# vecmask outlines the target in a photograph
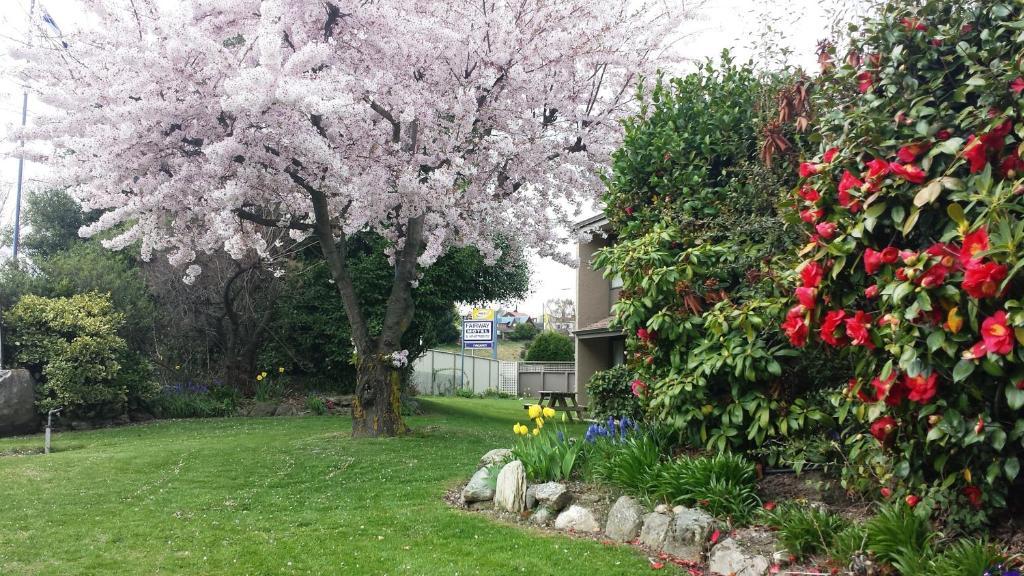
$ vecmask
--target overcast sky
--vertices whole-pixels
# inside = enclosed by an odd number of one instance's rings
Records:
[[[675,47],[679,55],[692,60],[714,58],[726,47],[742,60],[757,56],[752,41],[762,34],[766,21],[785,36],[780,42],[794,53],[789,61],[814,70],[814,51],[817,41],[826,36],[827,22],[826,8],[833,3],[807,0],[708,0],[699,17],[685,26],[684,37]],[[557,298],[573,298],[575,291],[575,270],[546,259],[532,258],[532,293],[525,301],[513,304],[526,313],[540,315],[545,300]],[[30,0],[0,0],[0,71],[10,43],[25,39]],[[0,80],[0,150],[6,154],[10,147],[6,141],[10,128],[20,122],[22,96],[18,85],[5,75]],[[0,158],[0,198],[4,202],[0,214],[0,222],[7,226],[13,221],[17,160],[3,154]],[[71,28],[81,16],[76,0],[43,0],[43,4],[60,27]],[[28,163],[25,169],[25,187],[30,191],[46,167]],[[0,254],[9,254],[10,247],[0,247]],[[29,113],[31,117],[34,102],[29,99]]]

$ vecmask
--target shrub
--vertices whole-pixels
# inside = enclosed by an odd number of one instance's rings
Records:
[[[569,362],[574,360],[574,343],[572,338],[563,334],[552,331],[545,331],[535,338],[526,352],[526,361],[546,361],[550,362],[559,361]]]
[[[147,402],[148,407],[158,418],[205,418],[231,416],[236,413],[239,399],[236,392],[226,386],[218,386],[210,387],[189,381],[185,383],[180,383],[164,387],[159,395]]]
[[[655,480],[662,457],[661,445],[650,431],[640,431],[625,434],[615,433],[615,426],[605,427],[595,424],[588,431],[586,441],[592,445],[589,457],[589,472],[595,479],[624,490],[631,494],[647,499],[652,499],[655,491]]]
[[[882,508],[878,514],[867,521],[864,526],[867,534],[868,549],[880,561],[890,563],[902,570],[919,570],[923,558],[930,553],[931,545],[934,535],[927,520],[919,514],[915,514],[910,507],[902,504],[896,504]]]
[[[147,366],[140,358],[127,355],[126,342],[117,334],[124,317],[114,310],[107,296],[93,293],[63,298],[46,298],[26,294],[11,310],[7,317],[18,363],[41,375],[41,396],[36,405],[43,412],[63,406],[67,414],[85,418],[108,417],[123,413],[129,404],[152,396],[157,391]]]
[[[596,372],[591,378],[587,385],[587,389],[591,404],[590,409],[595,418],[601,420],[611,417],[628,417],[635,420],[641,416],[643,408],[638,396],[634,394],[630,386],[631,378],[628,366],[620,365],[607,370]]]
[[[794,227],[785,225],[779,191],[797,181],[783,155],[770,167],[762,163],[759,141],[764,131],[773,131],[795,151],[807,146],[801,135],[769,117],[790,75],[761,75],[750,65],[736,65],[725,55],[720,65],[705,64],[693,73],[677,79],[658,77],[653,85],[639,90],[640,112],[626,121],[624,145],[613,156],[613,170],[605,197],[606,213],[617,237],[614,245],[599,252],[593,261],[608,276],[622,278],[621,298],[614,306],[615,323],[626,331],[629,366],[642,385],[651,414],[685,432],[690,444],[720,450],[753,448],[767,441],[830,424],[828,414],[802,397],[806,390],[819,388],[828,375],[796,372],[795,352],[778,326],[787,305],[784,271],[796,257],[789,255],[803,241]]]
[[[836,515],[823,510],[794,503],[787,503],[777,506],[774,510],[764,512],[765,523],[778,529],[779,540],[787,551],[801,558],[824,552],[828,549],[837,550],[842,547],[841,553],[845,555],[844,565],[860,547],[850,550],[858,539],[863,540],[863,532],[854,528],[848,533],[844,533],[842,529],[846,522]],[[838,537],[840,544],[837,548],[834,544]]]
[[[508,335],[508,339],[512,341],[525,341],[532,340],[539,332],[535,324],[531,322],[523,322],[515,325],[513,329]]]
[[[852,524],[835,533],[826,551],[833,566],[844,567],[848,566],[852,558],[863,553],[867,545],[867,533],[862,524]]]
[[[889,1],[849,37],[850,54],[823,79],[819,88],[821,155],[802,163],[795,202],[803,212],[813,211],[796,300],[783,325],[795,346],[818,340],[848,356],[857,374],[837,414],[847,423],[850,465],[845,472],[847,486],[875,491],[880,484],[892,486],[897,495],[924,495],[922,507],[944,513],[954,529],[971,530],[985,517],[974,508],[1000,508],[1018,479],[1024,427],[1024,306],[1019,298],[1024,247],[1021,146],[1024,123],[1019,114],[1023,79],[1017,56],[1024,45],[1018,30],[1024,7],[1016,2]]]
[[[306,399],[306,409],[316,415],[325,415],[328,411],[328,407],[326,401],[318,395],[309,395]]]

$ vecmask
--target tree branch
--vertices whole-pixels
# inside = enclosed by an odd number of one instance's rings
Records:
[[[282,225],[281,220],[263,216],[244,207],[234,209],[235,214],[241,219],[252,222],[261,226],[270,227],[291,229],[305,231],[315,231],[315,225],[300,221],[303,219],[292,216]]]
[[[424,218],[420,216],[408,220],[406,224],[405,245],[396,257],[395,276],[388,301],[378,348],[387,351],[399,350],[401,338],[411,322],[414,310],[414,301],[412,297],[412,282],[416,280],[417,268],[417,260],[423,244],[423,228]]]
[[[396,143],[400,142],[401,130],[401,123],[396,119],[392,113],[376,102],[367,96],[364,98],[366,102],[370,104],[371,109],[391,124],[392,128],[392,142]]]

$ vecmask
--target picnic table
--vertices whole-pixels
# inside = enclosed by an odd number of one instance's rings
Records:
[[[539,391],[540,398],[539,405],[543,407],[549,407],[558,410],[564,411],[570,421],[575,421],[574,415],[582,419],[584,413],[588,408],[577,403],[575,392],[570,392],[546,390]],[[529,404],[524,404],[524,408],[528,408]]]

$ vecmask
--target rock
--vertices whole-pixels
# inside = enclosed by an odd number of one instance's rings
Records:
[[[515,460],[504,466],[498,475],[494,499],[495,507],[513,513],[519,513],[525,510],[526,479],[524,466],[521,461]]]
[[[273,413],[274,416],[294,416],[298,415],[299,411],[294,405],[287,403],[282,403],[276,407]]]
[[[529,485],[526,492],[526,509],[531,510],[537,506],[536,485]]]
[[[672,528],[665,541],[663,551],[684,560],[696,562],[701,560],[704,544],[707,540],[714,524],[714,518],[704,511],[682,507],[677,507],[682,509],[677,512],[672,523]]]
[[[552,518],[554,517],[554,513],[546,507],[540,506],[533,514],[530,518],[531,522],[537,525],[544,526],[550,523]]]
[[[492,449],[481,458],[479,464],[480,467],[486,467],[492,465],[499,464],[512,459],[512,451],[506,448]]]
[[[530,487],[534,490],[537,504],[546,507],[555,512],[561,511],[572,501],[572,495],[567,489],[565,485],[557,482],[546,482],[548,483],[538,484]]]
[[[683,513],[683,512],[688,509],[686,507],[681,505],[676,506],[672,508],[672,513],[674,514],[678,514]]]
[[[559,514],[555,520],[554,527],[560,530],[572,530],[578,532],[600,532],[600,526],[593,514],[589,509],[576,505],[572,505],[564,511]]]
[[[668,514],[669,512],[669,507],[665,504],[657,504],[654,510],[656,513],[663,514]]]
[[[273,416],[276,411],[278,404],[275,402],[255,402],[246,410],[245,415],[252,417],[262,417]]]
[[[726,538],[711,549],[708,568],[712,573],[729,574],[735,574],[735,576],[763,576],[767,574],[770,565],[768,559],[764,556],[752,553],[742,548],[738,542],[731,538]]]
[[[658,512],[654,512],[644,516],[643,521],[643,526],[640,533],[640,542],[645,545],[655,550],[661,550],[667,538],[671,528],[671,516]]]
[[[634,540],[639,533],[643,523],[644,510],[635,500],[628,496],[622,496],[617,500],[609,511],[605,531],[609,539],[620,542],[628,542]]]
[[[461,493],[464,503],[470,503],[493,500],[495,493],[495,489],[490,480],[490,470],[487,468],[480,468],[471,478]]]
[[[134,411],[129,413],[130,420],[133,422],[145,422],[152,421],[155,417],[151,414],[147,412],[143,411]]]
[[[467,509],[473,511],[485,510],[489,509],[493,509],[493,501],[487,500],[489,501],[482,501],[469,503],[465,503]]]
[[[41,418],[35,407],[34,382],[29,372],[23,369],[0,370],[0,436],[35,433],[40,429]]]

